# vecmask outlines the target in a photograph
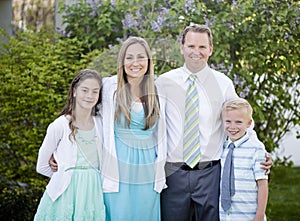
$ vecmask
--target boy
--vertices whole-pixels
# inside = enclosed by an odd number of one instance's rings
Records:
[[[265,150],[264,146],[257,138],[250,137],[247,131],[252,122],[252,107],[245,99],[237,98],[236,99],[230,100],[223,105],[222,116],[224,128],[228,138],[227,143],[225,141],[223,153],[221,159],[222,170],[221,171],[221,191],[219,204],[220,216],[220,220],[242,220],[261,221],[266,220],[265,213],[268,195],[268,177],[263,169],[260,168],[260,162],[265,161]]]

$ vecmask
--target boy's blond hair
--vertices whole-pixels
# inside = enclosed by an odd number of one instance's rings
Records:
[[[245,109],[247,114],[250,120],[251,118],[252,120],[252,116],[253,110],[250,104],[246,99],[240,98],[237,98],[230,100],[224,103],[223,106],[222,111],[222,115],[223,117],[226,112],[234,110]]]

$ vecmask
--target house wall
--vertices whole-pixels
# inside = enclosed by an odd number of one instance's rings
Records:
[[[290,157],[289,159],[293,161],[295,166],[300,166],[300,139],[297,139],[296,137],[297,131],[300,131],[300,126],[294,127],[291,131],[286,134],[279,144],[279,149],[275,151],[274,155],[280,157],[278,158],[283,159],[284,155],[286,157]]]
[[[26,30],[28,26],[35,27],[37,31],[43,26],[48,25],[53,27],[54,25],[54,6],[55,0],[13,0],[13,18],[12,20],[16,28],[23,30]]]
[[[12,33],[12,28],[11,24],[13,12],[12,11],[12,0],[0,0],[0,27],[5,29],[10,36]]]

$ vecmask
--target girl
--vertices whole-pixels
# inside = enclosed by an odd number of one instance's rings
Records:
[[[86,69],[80,71],[73,80],[70,87],[66,104],[60,116],[53,122],[49,126],[45,137],[39,151],[37,163],[37,172],[51,178],[41,199],[34,220],[52,221],[56,220],[101,221],[105,220],[105,211],[100,172],[99,174],[102,139],[102,125],[99,116],[96,116],[98,112],[98,106],[101,101],[101,95],[102,79],[97,71]],[[53,154],[58,166],[57,172],[53,172],[49,164],[49,159]]]

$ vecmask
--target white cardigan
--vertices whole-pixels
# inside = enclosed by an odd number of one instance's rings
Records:
[[[61,116],[48,125],[46,136],[39,150],[36,169],[38,173],[52,178],[50,180],[46,188],[46,190],[50,198],[54,201],[65,191],[70,183],[73,172],[73,170],[65,170],[76,165],[77,155],[77,147],[76,142],[71,142],[69,139],[69,135],[71,131],[69,127],[69,120],[65,116]],[[100,136],[102,133],[102,127],[100,117],[97,116],[93,118],[95,125],[97,137],[97,143],[100,144],[102,143],[102,137]],[[52,154],[53,154],[56,161],[58,165],[58,172],[53,172],[49,164],[49,160]],[[98,147],[98,154],[100,160],[101,154],[102,147]]]
[[[103,128],[103,159],[101,171],[103,176],[103,192],[119,192],[119,174],[115,143],[114,136],[114,123],[115,103],[115,99],[114,95],[117,88],[117,76],[112,76],[103,80],[103,95],[102,106]],[[156,134],[158,140],[156,150],[157,157],[155,163],[155,169],[156,167],[155,176],[155,181],[154,190],[159,193],[166,187],[165,180],[165,172],[164,168],[166,160],[167,149],[166,148],[166,135],[165,118],[165,114],[161,111]],[[164,111],[164,108],[160,109]]]

